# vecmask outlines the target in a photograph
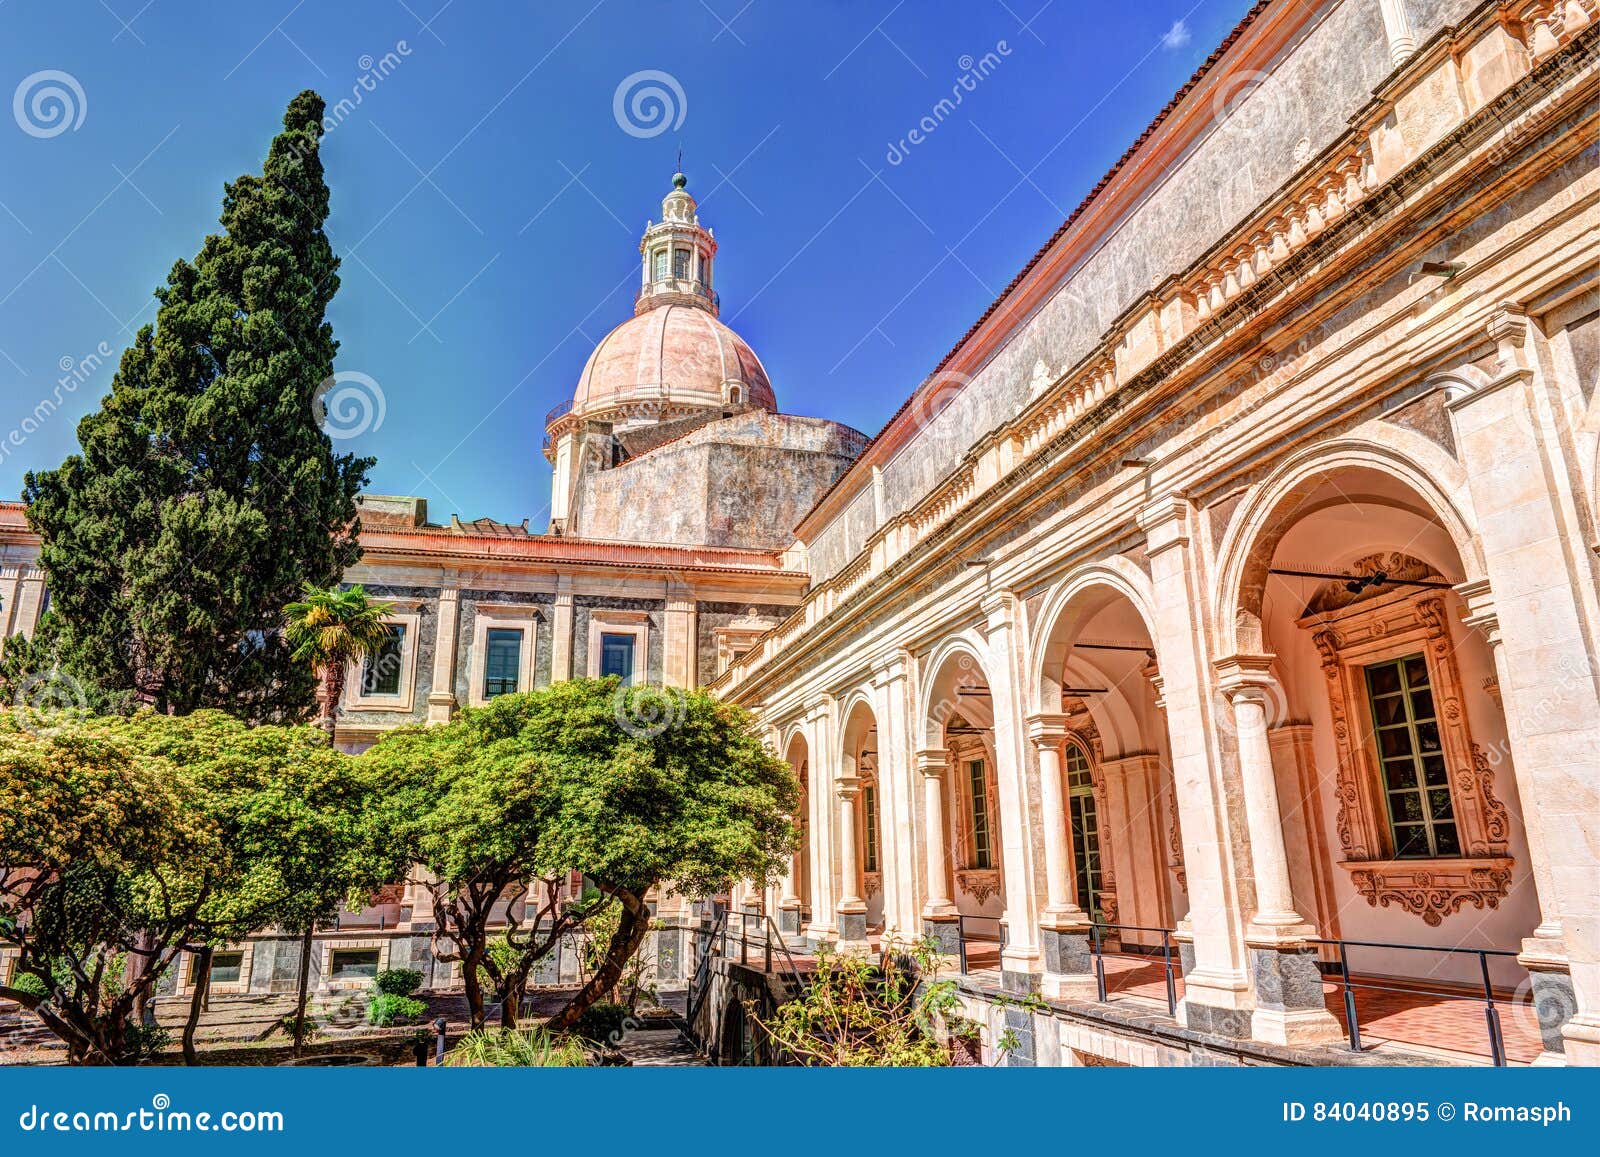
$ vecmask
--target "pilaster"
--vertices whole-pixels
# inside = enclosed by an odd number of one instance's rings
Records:
[[[562,575],[557,577],[557,590],[554,598],[552,620],[552,654],[551,683],[572,679],[574,617],[573,610],[574,600],[571,576]]]
[[[1002,972],[1008,989],[1029,990],[1037,986],[1042,961],[1037,941],[1039,906],[1036,890],[1035,851],[1032,835],[1037,829],[1036,796],[1031,787],[1022,726],[1025,668],[1025,647],[1016,595],[1008,591],[992,592],[981,601],[988,638],[988,667],[993,715],[997,792],[1000,811],[1005,892],[1004,919],[1008,941],[1001,953]]]
[[[454,692],[459,623],[459,588],[445,587],[439,590],[436,614],[436,634],[431,686],[427,701],[427,717],[430,724],[446,723],[450,720],[457,704]]]

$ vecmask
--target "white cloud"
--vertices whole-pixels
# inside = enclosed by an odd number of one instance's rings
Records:
[[[1180,19],[1173,23],[1171,27],[1161,38],[1161,46],[1170,51],[1174,51],[1188,44],[1191,39],[1191,31],[1184,20]]]

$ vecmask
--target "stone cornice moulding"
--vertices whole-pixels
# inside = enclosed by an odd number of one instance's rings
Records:
[[[1060,386],[1046,391],[1019,415],[980,441],[957,468],[912,513],[915,527],[917,512],[926,506],[940,511],[936,524],[947,524],[987,489],[1005,489],[1007,494],[1045,471],[1065,469],[1059,461],[1042,468],[1036,462],[1078,436],[1080,441],[1094,431],[1084,429],[1089,404],[1074,412],[1073,421],[1033,441],[1018,443],[1018,432],[1049,407],[1064,402]],[[908,565],[912,557],[939,537],[930,526],[889,559],[884,549],[884,527],[868,536],[867,545],[842,571],[814,587],[799,611],[774,631],[785,643],[793,641],[804,629],[819,626],[873,579],[880,580]],[[1414,169],[1428,172],[1433,153],[1457,148],[1469,152],[1480,147],[1491,130],[1506,134],[1515,127],[1502,118],[1496,102],[1511,100],[1518,85],[1537,85],[1541,79],[1524,72],[1470,115],[1481,131],[1478,137],[1467,141],[1460,133],[1446,136],[1389,178],[1391,186],[1405,182]],[[1133,385],[1135,376],[1149,386],[1170,377],[1173,370],[1191,363],[1207,343],[1223,339],[1232,330],[1215,322],[1215,310],[1186,330],[1178,344],[1160,351],[1160,357],[1139,369],[1118,387]],[[1304,277],[1339,279],[1347,272],[1324,260],[1307,267],[1316,247],[1344,239],[1345,212],[1338,213],[1338,220],[1323,222],[1298,251],[1283,259],[1301,269]],[[974,463],[988,454],[1000,453],[1007,446],[1026,453],[1005,455],[1009,465],[982,491],[973,484],[978,472]],[[730,692],[768,657],[766,645],[752,650],[744,663],[734,665],[716,685]],[[1224,295],[1224,305],[1235,305],[1233,298],[1256,289],[1256,282],[1282,295],[1285,285],[1282,268],[1274,267],[1270,276],[1254,279]],[[1499,26],[1489,18],[1487,5],[1470,24],[1453,33],[1457,40],[1485,35]],[[1410,191],[1398,192],[1385,186],[1383,200],[1382,209],[1397,208]],[[1414,85],[1424,78],[1417,65],[1429,57],[1419,54],[1404,66]],[[1546,110],[1514,108],[1515,117],[1548,117]],[[1451,177],[1458,181],[1470,167],[1462,164]],[[1097,393],[1090,401],[1096,405],[1107,398]],[[1085,362],[1104,356],[1096,351]]]

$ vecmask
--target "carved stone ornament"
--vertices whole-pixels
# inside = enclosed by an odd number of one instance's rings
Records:
[[[865,899],[869,899],[882,890],[882,880],[880,872],[873,871],[863,873],[863,891]]]
[[[1341,867],[1350,872],[1357,890],[1372,906],[1398,906],[1434,926],[1466,905],[1494,909],[1511,888],[1513,861],[1509,854],[1510,817],[1494,791],[1495,772],[1485,751],[1471,739],[1461,678],[1443,595],[1437,587],[1409,587],[1380,582],[1351,593],[1343,582],[1325,584],[1311,599],[1298,625],[1312,632],[1325,678],[1338,763],[1336,781],[1336,827],[1343,852]],[[1421,652],[1427,665],[1440,741],[1463,857],[1395,858],[1380,768],[1368,737],[1372,731],[1363,668]],[[1442,577],[1420,560],[1397,552],[1360,559],[1351,568],[1357,574],[1385,573],[1388,577],[1443,582]]]
[[[986,903],[988,899],[998,895],[1000,890],[1000,874],[998,870],[986,870],[968,869],[955,872],[956,882],[963,892],[971,896],[980,904]]]

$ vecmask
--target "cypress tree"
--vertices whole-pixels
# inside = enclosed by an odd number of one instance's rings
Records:
[[[225,186],[220,231],[208,237],[194,262],[179,260],[156,293],[160,305],[154,326],[144,326],[122,357],[108,397],[77,428],[82,452],[24,481],[30,523],[41,536],[62,668],[102,693],[175,714],[212,706],[257,721],[300,717],[312,703],[315,676],[292,657],[279,632],[282,610],[308,584],[329,587],[360,554],[355,502],[373,460],[337,454],[324,430],[319,384],[331,376],[337,345],[324,313],[339,284],[337,259],[323,230],[330,199],[319,154],[324,103],[308,90],[291,101],[260,176],[246,175]]]

